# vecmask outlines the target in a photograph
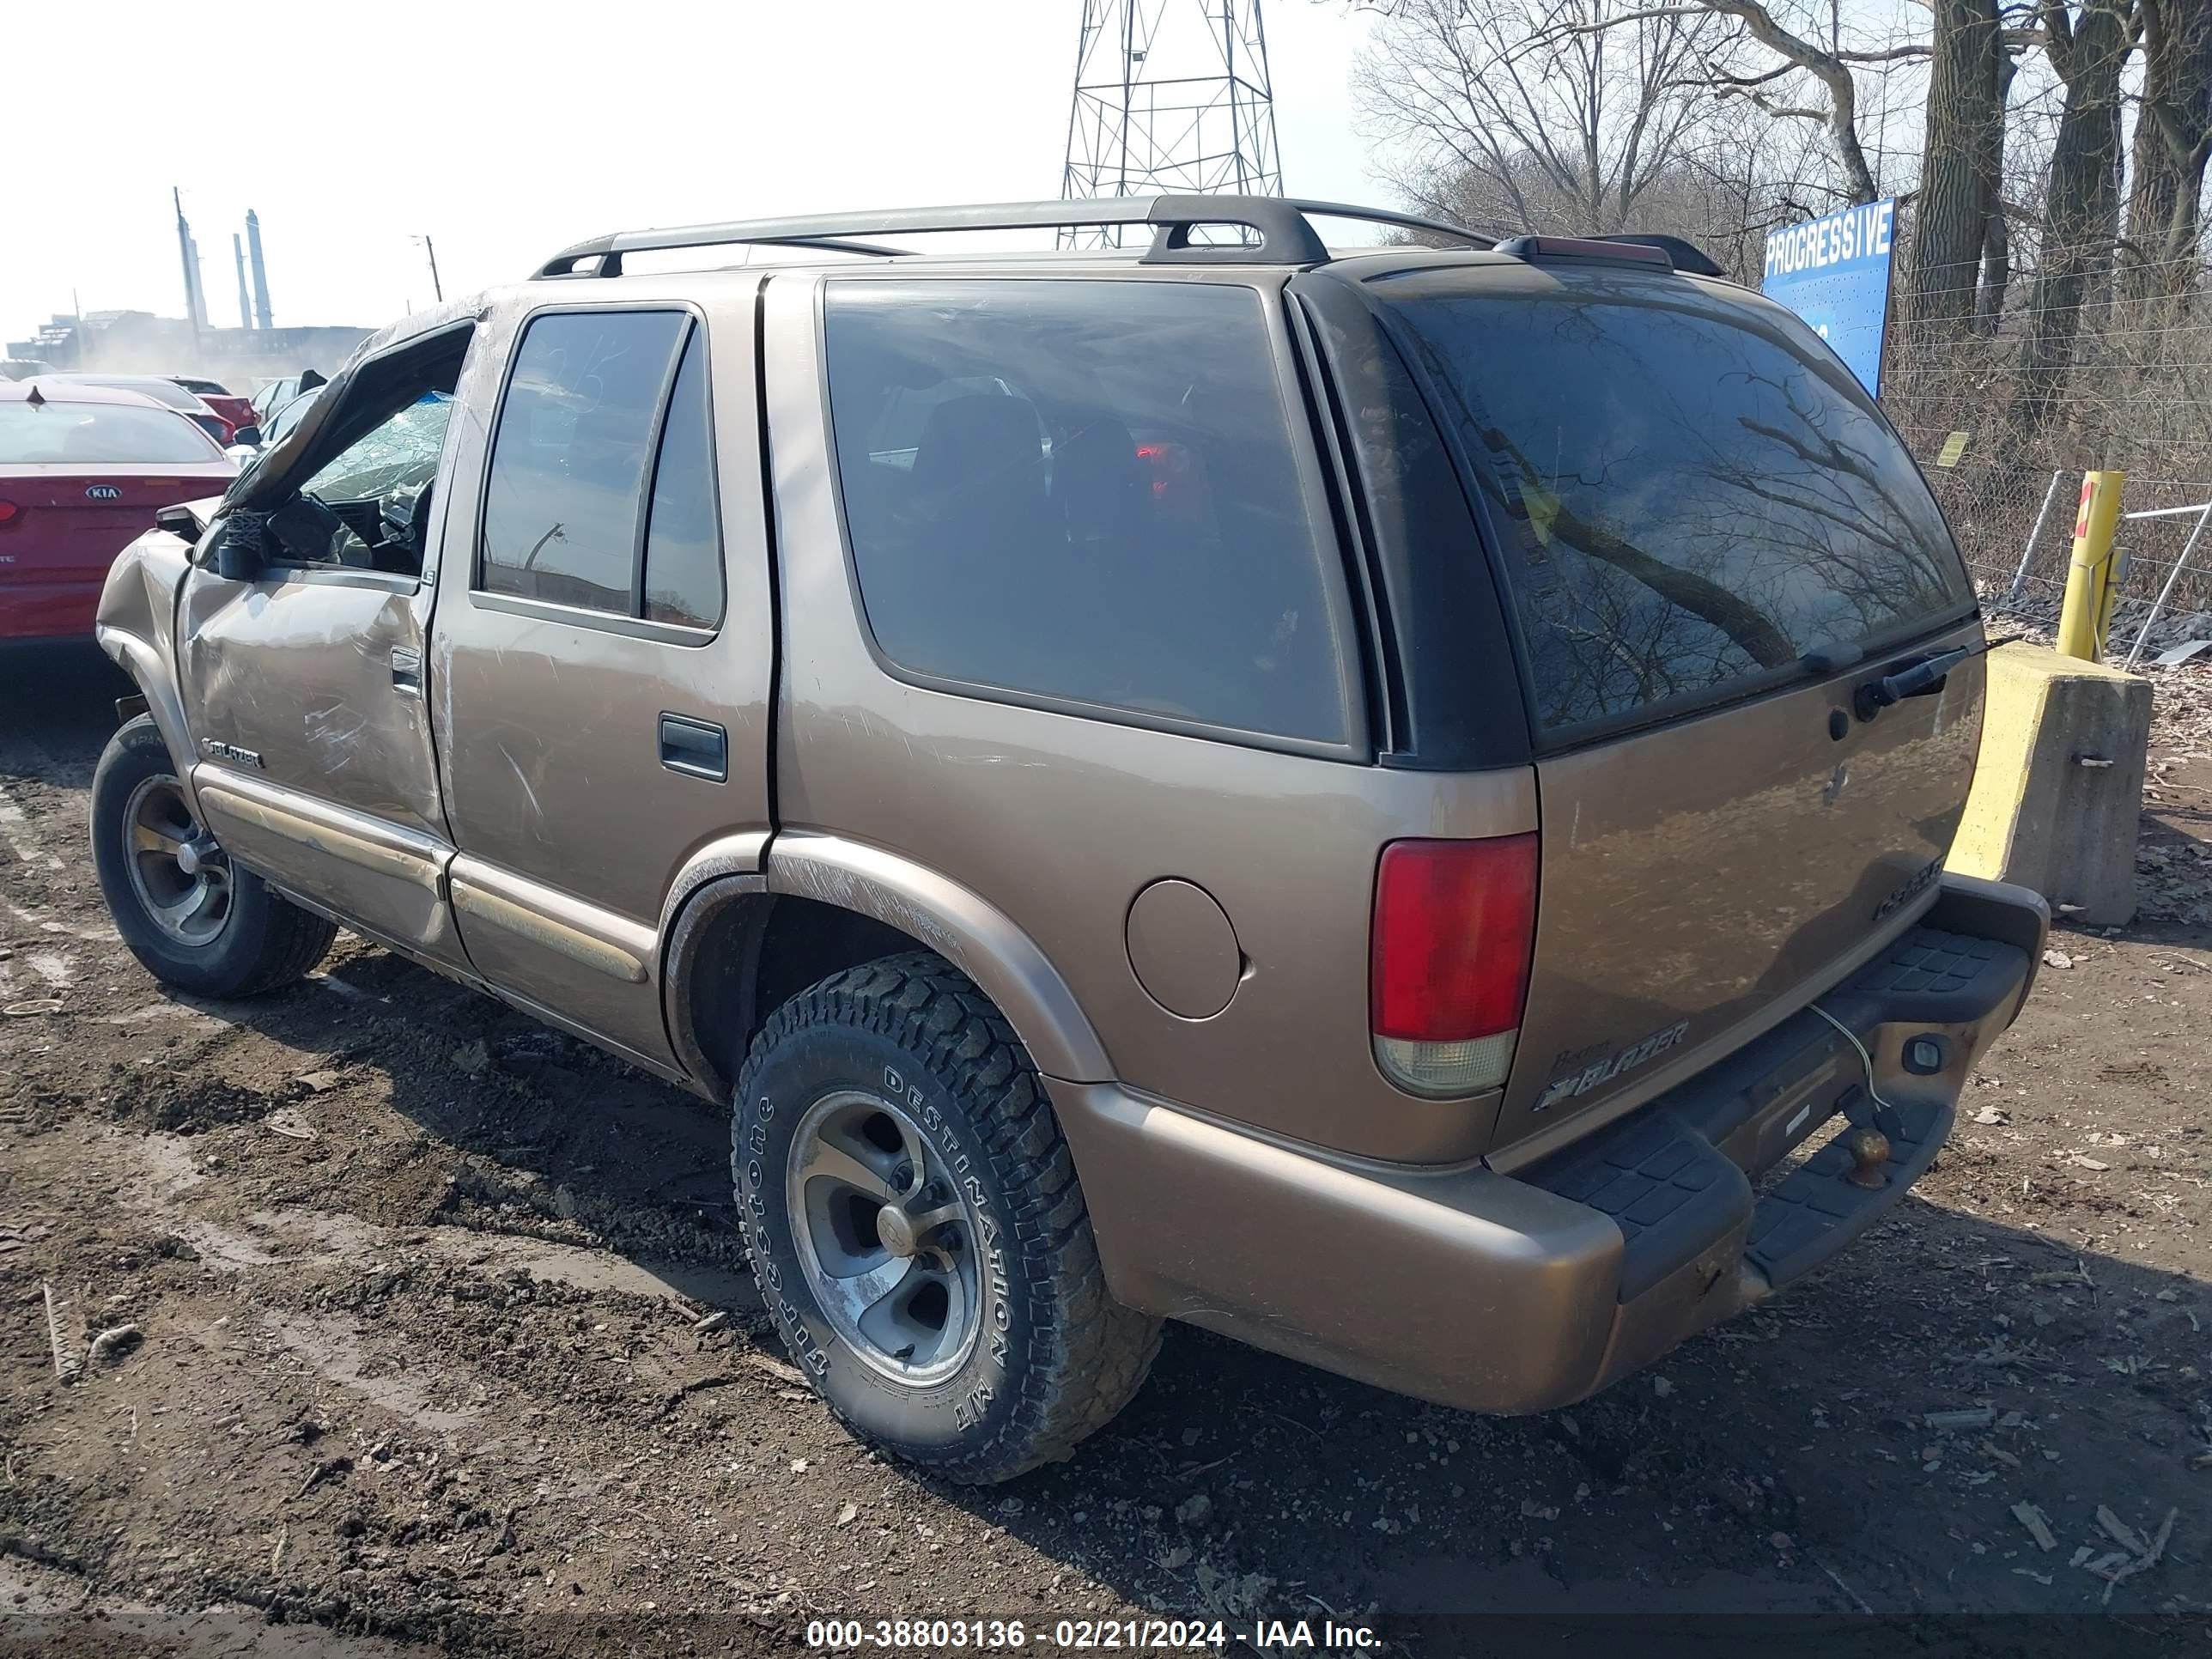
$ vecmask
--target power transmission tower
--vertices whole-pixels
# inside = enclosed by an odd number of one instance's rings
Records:
[[[1068,199],[1174,192],[1283,194],[1261,0],[1085,0],[1067,143],[1062,198]],[[1063,246],[1118,245],[1119,229],[1064,231]]]

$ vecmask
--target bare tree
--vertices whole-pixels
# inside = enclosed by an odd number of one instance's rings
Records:
[[[2124,290],[2131,299],[2180,294],[2192,283],[2201,233],[2200,203],[2208,161],[2212,161],[2212,7],[2203,0],[2139,0],[2145,76],[2134,144],[2126,227]]]
[[[1844,181],[1846,200],[1853,204],[1875,201],[1881,193],[1867,157],[1860,130],[1857,65],[1890,62],[1924,53],[1925,47],[1910,46],[1870,51],[1844,49],[1839,5],[1831,9],[1829,39],[1826,44],[1784,26],[1771,8],[1757,0],[1700,0],[1701,9],[1737,20],[1747,34],[1783,62],[1760,75],[1747,78],[1716,76],[1716,84],[1724,90],[1732,87],[1747,94],[1771,115],[1818,121],[1825,129]],[[1757,90],[1761,85],[1782,79],[1798,70],[1820,86],[1825,102],[1818,107],[1792,107],[1778,104]]]
[[[2074,362],[2085,310],[2108,276],[2119,231],[2124,73],[2137,33],[2136,0],[2044,0],[2045,50],[2064,87],[2064,102],[2049,163],[2042,239],[2028,340],[2021,360],[2019,404],[2025,429],[2039,430],[2055,413]]]
[[[1616,13],[1611,19],[1588,23],[1565,18],[1552,26],[1553,35],[1614,27],[1654,19],[1706,15],[1727,19],[1774,60],[1750,75],[1716,64],[1705,82],[1717,95],[1741,97],[1773,118],[1817,123],[1824,131],[1843,182],[1838,192],[1847,203],[1872,202],[1880,192],[1861,131],[1860,73],[1929,55],[1923,42],[1893,42],[1875,46],[1846,46],[1847,25],[1842,0],[1796,0],[1812,13],[1808,23],[1785,18],[1780,8],[1760,0],[1679,0]],[[1812,105],[1790,101],[1807,80],[1820,88]]]
[[[2009,241],[1999,195],[2003,161],[2005,102],[2014,65],[2006,44],[1998,0],[1932,0],[1931,58],[1921,182],[1915,214],[1910,281],[1911,320],[1927,332],[1961,331],[1971,319],[1985,333],[1994,329],[2009,281]]]
[[[1482,225],[1604,233],[1634,227],[1647,196],[1664,181],[1679,179],[1702,138],[1700,86],[1709,67],[1730,61],[1729,32],[1714,15],[1695,7],[1632,15],[1629,0],[1401,0],[1389,9],[1354,75],[1362,106],[1406,159],[1398,183],[1421,204]]]

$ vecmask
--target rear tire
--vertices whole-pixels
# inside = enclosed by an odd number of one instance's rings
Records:
[[[1111,1301],[1069,1150],[1028,1055],[996,1009],[971,981],[931,953],[916,951],[831,975],[780,1008],[753,1042],[735,1093],[732,1174],[753,1273],[793,1358],[850,1429],[906,1459],[964,1484],[997,1483],[1064,1457],[1122,1408],[1140,1385],[1159,1346],[1160,1322]]]
[[[157,980],[200,995],[221,999],[251,997],[295,982],[321,961],[335,935],[334,925],[287,902],[251,872],[234,866],[193,815],[168,751],[150,716],[143,714],[123,726],[110,740],[94,773],[91,800],[91,837],[95,872],[118,933],[136,957]]]

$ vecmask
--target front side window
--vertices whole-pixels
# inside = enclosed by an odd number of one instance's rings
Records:
[[[1440,389],[1504,541],[1504,572],[1526,641],[1540,726],[1556,735],[1736,696],[1802,672],[1802,659],[1820,647],[1862,647],[1870,653],[1963,616],[1974,600],[1939,507],[1900,443],[1847,370],[1796,319],[1682,283],[1556,267],[1534,276],[1426,273],[1391,284],[1385,296]]]
[[[672,620],[684,607],[700,608],[701,564],[712,563],[719,614],[720,549],[712,528],[711,473],[699,464],[707,440],[693,416],[704,391],[702,360],[687,389],[677,371],[693,325],[683,311],[552,312],[532,319],[520,342],[492,448],[483,524],[478,586],[485,591],[635,617],[649,615]],[[668,441],[681,451],[670,474],[659,555],[664,599],[647,605],[647,502],[664,499],[653,470],[672,392],[690,395],[690,411],[672,419]],[[702,485],[708,493],[702,532],[697,489]]]
[[[826,299],[826,351],[840,484],[862,605],[879,648],[899,668],[927,678],[1203,726],[1326,744],[1350,739],[1346,650],[1325,544],[1309,515],[1260,295],[1247,287],[1181,283],[896,280],[833,282]]]
[[[310,568],[333,566],[419,579],[425,567],[437,476],[453,412],[453,395],[471,333],[465,325],[430,335],[364,364],[338,390],[339,401],[312,441],[319,465],[267,514],[263,550],[271,563]],[[334,453],[325,454],[346,432],[357,434]]]
[[[320,469],[301,488],[325,503],[379,498],[399,490],[418,491],[434,478],[452,411],[453,393],[430,389],[354,443]]]

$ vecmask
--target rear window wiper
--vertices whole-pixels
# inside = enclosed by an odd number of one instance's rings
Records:
[[[1854,712],[1862,722],[1873,720],[1883,709],[1907,698],[1933,694],[1942,689],[1949,672],[1966,660],[2025,636],[2016,635],[1986,640],[1978,646],[1956,647],[1923,657],[1860,684],[1853,694]]]

